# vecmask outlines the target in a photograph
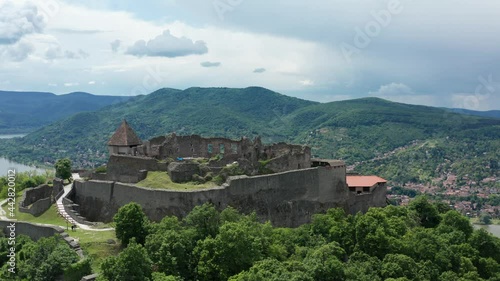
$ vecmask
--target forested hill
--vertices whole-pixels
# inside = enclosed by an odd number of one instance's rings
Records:
[[[42,128],[20,140],[0,142],[0,151],[19,160],[32,161],[53,161],[58,158],[70,156],[77,166],[89,166],[93,164],[101,164],[107,162],[106,143],[123,118],[127,120],[142,139],[174,132],[181,135],[198,134],[205,136],[220,136],[233,138],[262,136],[264,142],[274,142],[283,141],[311,146],[314,156],[341,159],[365,173],[377,173],[394,180],[430,181],[438,175],[449,171],[463,173],[479,171],[479,177],[497,175],[500,143],[500,120],[460,114],[437,108],[396,103],[376,98],[369,98],[327,103],[318,103],[285,96],[260,87],[251,87],[243,89],[215,88],[190,88],[185,90],[161,89],[149,95],[135,97],[127,102],[106,107],[91,113],[80,113]]]
[[[118,96],[101,96],[80,92],[76,92],[63,95],[56,95],[52,93],[40,92],[26,92],[0,91],[0,99],[3,105],[0,111],[0,134],[5,133],[22,133],[29,132],[62,118],[68,117],[76,113],[87,111],[95,111],[105,106],[125,101],[130,97]]]
[[[496,118],[500,118],[500,110],[479,111],[463,109],[464,108],[462,108],[454,108],[450,109],[452,112],[464,114],[471,115],[486,117]]]

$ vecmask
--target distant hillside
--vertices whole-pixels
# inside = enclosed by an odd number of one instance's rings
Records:
[[[0,109],[0,134],[5,133],[25,133],[49,124],[62,118],[68,117],[76,113],[90,111],[94,111],[108,105],[114,104],[128,100],[130,97],[112,96],[101,96],[78,92],[62,95],[56,95],[51,93],[39,92],[22,92],[0,91],[0,99],[3,105]]]
[[[263,88],[252,87],[244,89],[214,88],[191,88],[186,90],[162,89],[149,95],[136,97],[127,102],[110,106],[91,113],[80,113],[42,128],[20,140],[0,141],[0,151],[19,160],[44,162],[63,157],[71,157],[77,166],[99,165],[107,161],[106,143],[124,117],[143,139],[175,132],[182,135],[199,134],[206,136],[220,136],[233,138],[262,136],[264,143],[283,141],[311,146],[314,156],[342,159],[362,173],[376,173],[398,182],[412,181],[429,182],[447,172],[476,175],[482,177],[497,175],[500,143],[500,120],[459,114],[443,109],[397,103],[375,98],[367,98],[323,104],[285,96]]]
[[[480,111],[469,110],[460,108],[452,108],[450,109],[452,112],[459,113],[469,115],[479,116],[483,117],[500,118],[500,110]]]

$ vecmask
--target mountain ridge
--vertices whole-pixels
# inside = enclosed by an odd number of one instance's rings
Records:
[[[57,95],[53,93],[45,92],[15,91],[0,91],[0,98],[4,104],[9,105],[2,108],[0,112],[0,133],[4,134],[11,133],[23,133],[30,132],[43,126],[62,118],[68,117],[76,113],[86,111],[93,111],[108,105],[119,103],[130,99],[130,97],[118,96],[93,95],[89,93],[81,92],[74,92],[61,95]]]
[[[314,156],[345,160],[349,166],[363,161],[356,169],[364,173],[377,173],[399,182],[416,179],[410,175],[420,168],[426,176],[416,180],[427,181],[434,177],[443,162],[450,161],[457,165],[471,165],[472,161],[488,163],[500,155],[500,120],[455,113],[445,109],[392,102],[373,97],[327,103],[321,103],[292,98],[264,88],[252,87],[242,89],[193,87],[185,90],[169,89],[160,89],[148,95],[132,97],[128,102],[110,105],[93,112],[83,112],[53,123],[38,130],[19,140],[12,140],[10,146],[0,142],[6,156],[15,156],[22,161],[53,162],[58,158],[71,157],[76,166],[88,167],[103,164],[107,159],[106,143],[123,119],[125,118],[143,140],[173,132],[182,135],[199,134],[206,137],[226,137],[238,139],[243,136],[253,137],[259,134],[266,143],[282,141],[311,146]],[[389,165],[392,174],[380,173],[382,168],[370,162],[364,162],[409,144],[415,141],[427,142],[435,145],[416,152],[412,150],[407,153],[418,153],[430,159],[418,163],[403,155],[395,155],[385,159],[383,165]],[[468,168],[464,169],[450,166],[440,172],[475,173]],[[496,175],[498,170],[479,169],[481,177]],[[476,147],[464,151],[463,147]],[[405,159],[403,164],[397,157]]]

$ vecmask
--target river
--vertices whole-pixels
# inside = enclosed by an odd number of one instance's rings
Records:
[[[18,163],[14,161],[9,160],[5,158],[0,157],[0,176],[2,176],[7,175],[7,171],[10,169],[14,169],[18,172],[35,171],[38,173],[45,173],[45,169],[42,169]],[[6,139],[25,136],[25,134],[9,134],[5,135],[0,135],[0,139]]]
[[[500,225],[479,225],[475,224],[472,226],[477,229],[482,228],[493,234],[494,236],[499,237],[500,237]]]
[[[4,135],[0,134],[0,139],[7,139],[19,137],[23,137],[27,134],[6,134]]]

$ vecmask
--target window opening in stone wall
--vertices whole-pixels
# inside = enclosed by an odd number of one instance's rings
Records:
[[[213,153],[213,145],[212,144],[208,144],[207,146],[207,150],[209,154]]]
[[[225,145],[224,144],[220,144],[219,147],[219,152],[222,154],[226,153],[225,152]]]
[[[235,144],[231,144],[231,148],[232,154],[237,154],[238,152],[237,145]]]

